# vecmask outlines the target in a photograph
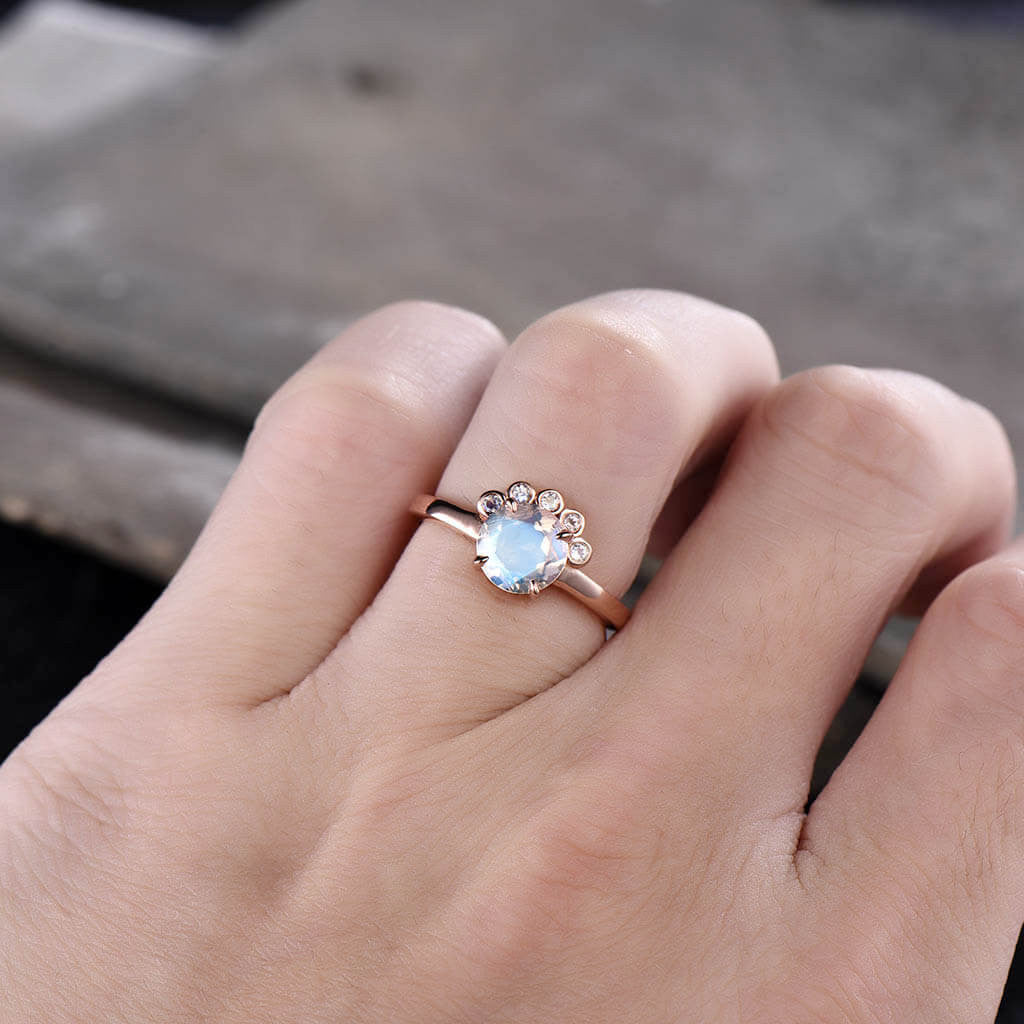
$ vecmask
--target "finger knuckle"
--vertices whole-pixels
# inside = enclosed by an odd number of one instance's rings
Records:
[[[575,801],[571,807],[558,807],[535,820],[526,834],[519,851],[527,868],[527,874],[536,884],[546,906],[559,905],[567,895],[571,904],[579,894],[594,893],[607,896],[609,888],[617,892],[627,879],[647,858],[638,839],[638,830],[628,809],[612,801]],[[561,898],[551,901],[553,895]]]
[[[478,956],[482,950],[496,969],[530,956],[550,957],[552,951],[570,950],[601,929],[613,933],[639,901],[658,887],[659,874],[627,810],[598,806],[597,801],[561,800],[538,811],[512,833],[478,889],[478,897],[489,910],[484,923],[473,912],[466,915],[465,937]]]
[[[424,364],[430,356],[433,360],[456,364],[479,355],[493,357],[502,353],[507,347],[504,337],[496,326],[485,317],[460,307],[428,300],[413,299],[396,302],[375,311],[361,322],[363,333],[376,335],[388,348],[401,347],[407,351],[411,361],[422,369],[429,370]],[[343,337],[339,342],[343,352],[347,346]]]
[[[257,418],[249,442],[249,450],[265,448],[299,471],[325,472],[334,462],[358,452],[382,467],[446,452],[453,432],[452,405],[478,393],[505,344],[495,326],[477,315],[458,308],[417,300],[385,306],[357,322],[291,377],[268,401]]]
[[[1010,694],[1015,695],[1018,708],[1024,713],[1024,567],[1011,560],[994,559],[970,568],[959,576],[938,599],[938,616],[942,621],[947,650],[956,656],[958,664],[971,675],[982,690],[991,690],[1002,702]]]
[[[531,326],[517,341],[510,369],[512,379],[502,393],[516,404],[507,414],[538,435],[538,441],[557,433],[579,462],[603,469],[618,469],[637,477],[664,470],[666,446],[685,429],[686,413],[670,343],[660,325],[650,317],[622,315],[606,307],[570,307],[551,314]],[[524,396],[529,408],[523,413]]]
[[[253,432],[255,438],[271,433],[319,437],[323,432],[330,439],[347,433],[355,424],[380,422],[384,418],[409,418],[417,412],[410,395],[388,373],[375,373],[343,363],[314,362],[301,370],[272,396],[257,417]]]
[[[301,495],[337,470],[371,462],[381,470],[423,458],[433,435],[424,422],[421,404],[384,376],[374,377],[339,366],[310,366],[271,399],[260,414],[248,442],[246,455],[259,466],[263,479],[276,479],[281,498],[297,487]],[[402,444],[395,443],[396,436],[402,437]]]
[[[605,323],[628,334],[639,323],[650,321],[672,328],[672,340],[675,347],[685,349],[692,345],[728,344],[737,339],[770,356],[769,362],[774,361],[774,350],[768,334],[756,319],[745,313],[684,292],[659,289],[634,288],[610,292],[569,306],[558,312],[576,313]]]
[[[969,569],[955,581],[953,591],[958,609],[963,619],[990,640],[1000,641],[1017,651],[1024,647],[1024,566],[1008,560],[995,559]]]
[[[892,375],[846,366],[827,366],[798,374],[785,381],[765,402],[762,418],[772,437],[783,444],[801,464],[855,494],[876,498],[879,488],[904,494],[925,506],[931,506],[934,490],[946,480],[943,433],[937,426],[939,419],[931,411],[937,395],[952,395],[933,382],[907,375]]]

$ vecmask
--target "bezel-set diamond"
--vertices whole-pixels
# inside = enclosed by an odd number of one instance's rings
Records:
[[[483,493],[478,500],[477,505],[477,512],[483,520],[488,516],[501,511],[505,508],[507,500],[506,496],[503,492],[491,490]]]
[[[562,511],[561,518],[562,528],[574,536],[581,534],[585,525],[585,520],[583,514],[573,509]]]
[[[584,515],[575,509],[566,509],[562,494],[554,489],[537,490],[526,481],[516,481],[504,492],[493,490],[485,491],[478,500],[476,510],[481,522],[476,548],[476,562],[491,583],[509,593],[535,595],[557,581],[567,567],[581,566],[591,559],[592,546],[580,536],[585,526]]]
[[[572,564],[578,566],[585,564],[590,558],[592,554],[592,548],[588,541],[581,538],[576,538],[569,544],[568,561]]]
[[[546,511],[557,514],[562,511],[564,503],[562,495],[556,490],[550,489],[541,492],[538,496],[537,501],[539,506]]]
[[[531,503],[535,500],[536,493],[533,487],[529,484],[523,481],[519,481],[509,486],[507,494],[509,499],[516,505],[525,505]]]

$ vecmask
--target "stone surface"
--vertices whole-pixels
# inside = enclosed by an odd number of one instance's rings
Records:
[[[568,552],[567,543],[556,536],[560,526],[557,517],[532,505],[524,505],[514,512],[510,510],[493,514],[482,523],[476,548],[478,557],[486,559],[481,569],[491,582],[510,593],[527,594],[532,589],[544,589],[555,581],[565,566]]]

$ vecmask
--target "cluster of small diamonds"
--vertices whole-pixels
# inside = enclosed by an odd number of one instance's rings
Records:
[[[562,494],[553,488],[538,492],[526,481],[517,481],[511,485],[505,493],[495,490],[484,492],[478,500],[477,511],[482,519],[503,511],[507,505],[513,509],[534,503],[542,510],[557,516],[562,529],[559,536],[569,541],[567,560],[573,565],[582,566],[592,557],[592,545],[580,536],[585,526],[585,520],[582,513],[574,509],[566,509]]]

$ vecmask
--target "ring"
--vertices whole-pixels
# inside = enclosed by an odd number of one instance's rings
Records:
[[[566,507],[562,495],[554,488],[537,492],[529,483],[519,480],[505,491],[487,490],[478,499],[475,511],[467,510],[432,495],[419,495],[411,505],[411,511],[422,518],[435,520],[476,542],[475,561],[491,584],[510,594],[533,596],[552,585],[564,590],[600,617],[609,626],[622,629],[630,615],[630,609],[584,573],[580,567],[589,562],[593,547],[582,537],[585,521],[582,512]]]

